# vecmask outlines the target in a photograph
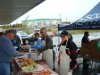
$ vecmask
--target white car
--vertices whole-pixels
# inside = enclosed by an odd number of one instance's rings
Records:
[[[28,34],[26,32],[22,31],[18,31],[17,34],[19,36],[23,38],[29,37],[28,36]]]
[[[22,44],[25,42],[22,40],[26,40],[28,38],[28,34],[26,32],[22,31],[17,31],[17,35],[18,35],[21,41],[21,45]]]

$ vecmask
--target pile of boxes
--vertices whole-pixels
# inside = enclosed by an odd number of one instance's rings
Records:
[[[87,58],[95,60],[100,60],[100,52],[97,51],[97,42],[100,41],[100,39],[95,39],[97,40],[92,40],[87,44],[82,44],[82,47],[80,49],[80,55],[85,58]]]

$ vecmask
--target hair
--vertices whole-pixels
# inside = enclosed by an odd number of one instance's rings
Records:
[[[44,27],[43,26],[40,30],[40,31],[43,30],[47,31],[48,30]]]
[[[84,31],[84,35],[88,34],[90,33],[86,31],[85,33]]]
[[[73,40],[73,38],[72,34],[69,33],[69,40]]]

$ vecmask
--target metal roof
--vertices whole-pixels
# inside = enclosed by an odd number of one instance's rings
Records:
[[[0,24],[8,24],[12,22],[13,21],[27,12],[39,4],[45,0],[0,0]]]

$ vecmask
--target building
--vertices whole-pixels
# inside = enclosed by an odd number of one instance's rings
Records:
[[[23,21],[22,24],[28,25],[28,26],[36,28],[46,27],[50,27],[57,26],[57,24],[61,23],[61,19],[58,19],[54,18],[52,19],[40,19],[28,20]]]

